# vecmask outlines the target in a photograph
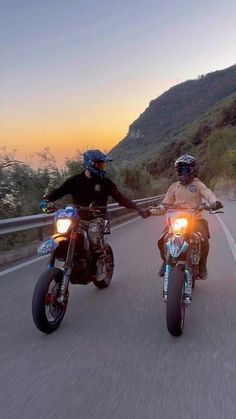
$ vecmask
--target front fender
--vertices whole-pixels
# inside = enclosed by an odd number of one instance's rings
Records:
[[[189,245],[188,244],[184,239],[182,236],[177,236],[173,235],[175,236],[170,237],[167,242],[166,244],[166,248],[167,252],[173,257],[176,258],[182,253],[186,252],[187,249]]]
[[[48,238],[41,244],[37,250],[37,253],[41,256],[52,253],[58,248],[60,243],[63,241],[68,241],[68,239],[67,237],[56,234]]]

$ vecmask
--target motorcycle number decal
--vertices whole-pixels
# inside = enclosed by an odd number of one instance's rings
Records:
[[[58,218],[68,218],[72,217],[76,215],[76,210],[72,207],[68,206],[67,208],[62,210],[58,210],[56,216]]]
[[[68,211],[60,211],[58,214],[58,216],[63,217],[67,217],[65,216],[70,215],[66,212]]]
[[[193,193],[197,192],[197,188],[196,185],[191,185],[189,189],[191,193],[192,192]]]

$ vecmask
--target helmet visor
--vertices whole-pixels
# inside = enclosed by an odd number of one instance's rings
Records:
[[[179,176],[191,174],[193,172],[193,168],[190,166],[185,165],[177,167],[177,175]]]
[[[99,171],[104,171],[105,167],[105,162],[101,161],[95,161],[94,163],[94,167]]]

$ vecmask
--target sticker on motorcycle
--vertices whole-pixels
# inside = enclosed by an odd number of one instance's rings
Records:
[[[43,242],[37,250],[37,253],[42,256],[43,255],[45,255],[51,253],[56,250],[56,248],[60,245],[51,238],[48,238],[47,240]]]

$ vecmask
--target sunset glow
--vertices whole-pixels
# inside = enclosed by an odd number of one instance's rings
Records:
[[[0,81],[0,101],[2,111],[0,118],[0,146],[7,146],[9,150],[16,149],[20,158],[49,147],[59,164],[63,164],[64,158],[73,156],[78,148],[94,147],[109,150],[125,137],[130,124],[148,107],[150,101],[172,86],[201,74],[224,68],[235,63],[235,43],[236,27],[235,22],[236,4],[232,1],[227,2],[227,8],[222,1],[204,2],[204,14],[201,2],[186,1],[176,2],[170,8],[164,1],[148,0],[146,2],[129,0],[123,5],[106,0],[86,2],[43,0],[38,4],[28,0],[24,0],[14,6],[7,2],[1,6],[0,33],[5,42],[1,46],[2,73]]]

